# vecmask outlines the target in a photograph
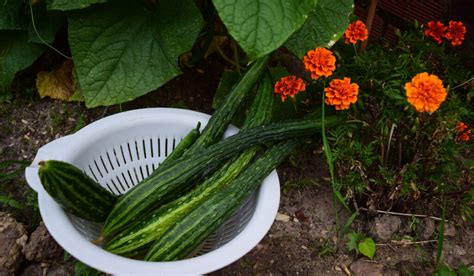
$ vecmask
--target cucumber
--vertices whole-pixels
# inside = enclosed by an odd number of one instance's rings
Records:
[[[39,176],[44,188],[51,197],[63,208],[68,212],[87,220],[97,222],[101,222],[105,220],[118,198],[112,194],[76,167],[68,163],[54,160],[40,161]]]
[[[321,123],[320,119],[301,119],[296,120],[274,123],[262,126],[250,128],[215,144],[190,156],[183,156],[175,161],[157,174],[146,178],[141,184],[134,187],[128,192],[120,197],[107,219],[102,230],[103,237],[108,237],[120,230],[130,226],[156,208],[170,201],[176,192],[182,189],[182,185],[197,175],[201,174],[208,168],[219,164],[241,152],[246,149],[255,145],[298,137],[312,135],[321,131]],[[334,116],[327,116],[325,120],[327,128],[339,124],[341,121],[340,117]]]
[[[202,123],[198,122],[197,126],[188,133],[178,144],[175,148],[166,158],[160,165],[160,167],[166,166],[167,165],[176,159],[177,159],[182,156],[185,152],[196,140],[200,135],[200,131],[199,131],[201,124]]]
[[[185,195],[160,208],[154,212],[140,220],[140,223],[125,229],[108,242],[105,247],[106,250],[113,253],[126,256],[133,256],[138,254],[176,223],[190,211],[237,177],[246,167],[253,158],[259,147],[256,146],[247,150],[236,158],[232,159],[225,164],[216,172],[193,190]],[[264,124],[270,121],[273,108],[273,91],[270,77],[266,76],[260,82],[253,102],[244,124],[243,129]]]
[[[213,195],[183,218],[175,223],[165,234],[155,241],[145,256],[145,260],[150,261],[169,261],[182,259],[186,257],[211,234],[219,228],[238,208],[244,199],[257,189],[268,174],[286,158],[301,142],[297,140],[290,140],[285,142],[281,142],[273,146],[268,150],[256,161],[251,165],[229,185]]]
[[[201,135],[197,140],[185,154],[187,156],[197,152],[220,140],[227,127],[242,101],[259,79],[264,71],[266,63],[268,62],[269,57],[268,55],[257,60],[251,65],[249,69],[235,85],[219,107],[214,113],[203,130]]]

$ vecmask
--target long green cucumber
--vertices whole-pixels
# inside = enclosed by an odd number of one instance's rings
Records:
[[[298,137],[312,135],[319,132],[321,128],[321,123],[320,119],[302,119],[275,123],[248,129],[215,144],[190,156],[183,156],[176,160],[161,172],[153,176],[146,178],[141,184],[134,187],[128,192],[120,197],[107,219],[102,230],[102,234],[106,237],[126,227],[131,225],[137,220],[146,215],[154,209],[170,201],[169,195],[174,193],[181,188],[181,185],[191,179],[196,175],[200,174],[208,168],[218,164],[232,157],[246,149],[255,145]],[[340,117],[332,116],[326,116],[326,125],[328,128],[341,122]]]
[[[44,188],[53,199],[63,208],[68,212],[84,219],[96,222],[101,222],[105,220],[114,205],[116,201],[117,197],[112,194],[76,167],[66,162],[54,160],[41,161],[38,173],[42,184]]]
[[[158,238],[191,210],[203,202],[213,194],[237,177],[246,167],[253,158],[259,147],[254,146],[225,164],[220,169],[189,193],[160,208],[156,211],[145,217],[137,224],[122,231],[106,244],[105,249],[110,252],[121,255],[130,256],[137,255]],[[273,92],[270,78],[266,75],[259,83],[257,91],[246,119],[244,123],[243,129],[264,124],[270,121],[273,108]]]
[[[248,70],[234,86],[223,103],[218,108],[208,122],[196,141],[195,140],[183,154],[187,156],[208,146],[221,138],[227,127],[242,101],[260,77],[264,69],[269,57],[267,56],[256,61],[250,66]],[[160,166],[153,171],[149,178],[158,174],[166,168],[169,164],[173,163],[174,158],[167,158]],[[179,194],[171,195],[170,193],[169,198],[177,196]]]
[[[195,141],[197,140],[200,135],[200,128],[201,124],[202,123],[198,122],[197,126],[188,133],[178,144],[175,148],[166,158],[160,165],[160,167],[168,165],[168,164],[182,156],[188,148],[192,146]]]
[[[285,142],[281,142],[273,146],[251,165],[229,185],[213,195],[183,218],[179,221],[153,244],[146,255],[144,260],[151,261],[170,261],[184,258],[225,222],[236,210],[244,199],[250,195],[262,182],[267,175],[293,150],[302,142],[295,140],[290,140]]]
[[[197,152],[220,140],[227,127],[242,101],[248,93],[260,78],[265,69],[266,64],[268,61],[269,57],[268,55],[255,61],[235,85],[222,103],[214,113],[203,130],[201,135],[197,140],[185,154],[187,156]]]

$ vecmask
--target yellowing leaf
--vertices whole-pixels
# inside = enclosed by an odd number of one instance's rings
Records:
[[[37,74],[36,85],[41,98],[48,97],[65,101],[68,101],[75,92],[75,87],[72,73],[73,71],[73,64],[71,60],[67,60],[57,69],[50,72],[41,71]]]

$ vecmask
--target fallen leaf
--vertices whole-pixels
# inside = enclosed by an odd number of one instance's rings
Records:
[[[41,98],[48,97],[65,101],[68,101],[75,92],[75,82],[73,76],[73,64],[71,60],[67,60],[57,69],[50,72],[42,71],[37,74],[36,85]]]
[[[290,216],[286,215],[287,214],[277,213],[276,217],[276,221],[287,222],[291,221],[290,220]]]

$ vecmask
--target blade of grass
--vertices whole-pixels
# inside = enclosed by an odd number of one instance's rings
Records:
[[[339,201],[347,210],[351,211],[344,199],[341,193],[336,188],[334,169],[333,158],[330,146],[326,136],[325,127],[325,94],[323,91],[322,96],[322,128],[321,132],[322,134],[323,148],[328,166],[331,179],[331,183],[333,194],[333,206],[335,214],[336,230],[338,233],[340,229],[339,224],[339,218],[337,206],[337,201]]]
[[[347,233],[351,224],[352,224],[355,219],[359,214],[358,212],[354,212],[347,220],[343,227],[342,233]]]

